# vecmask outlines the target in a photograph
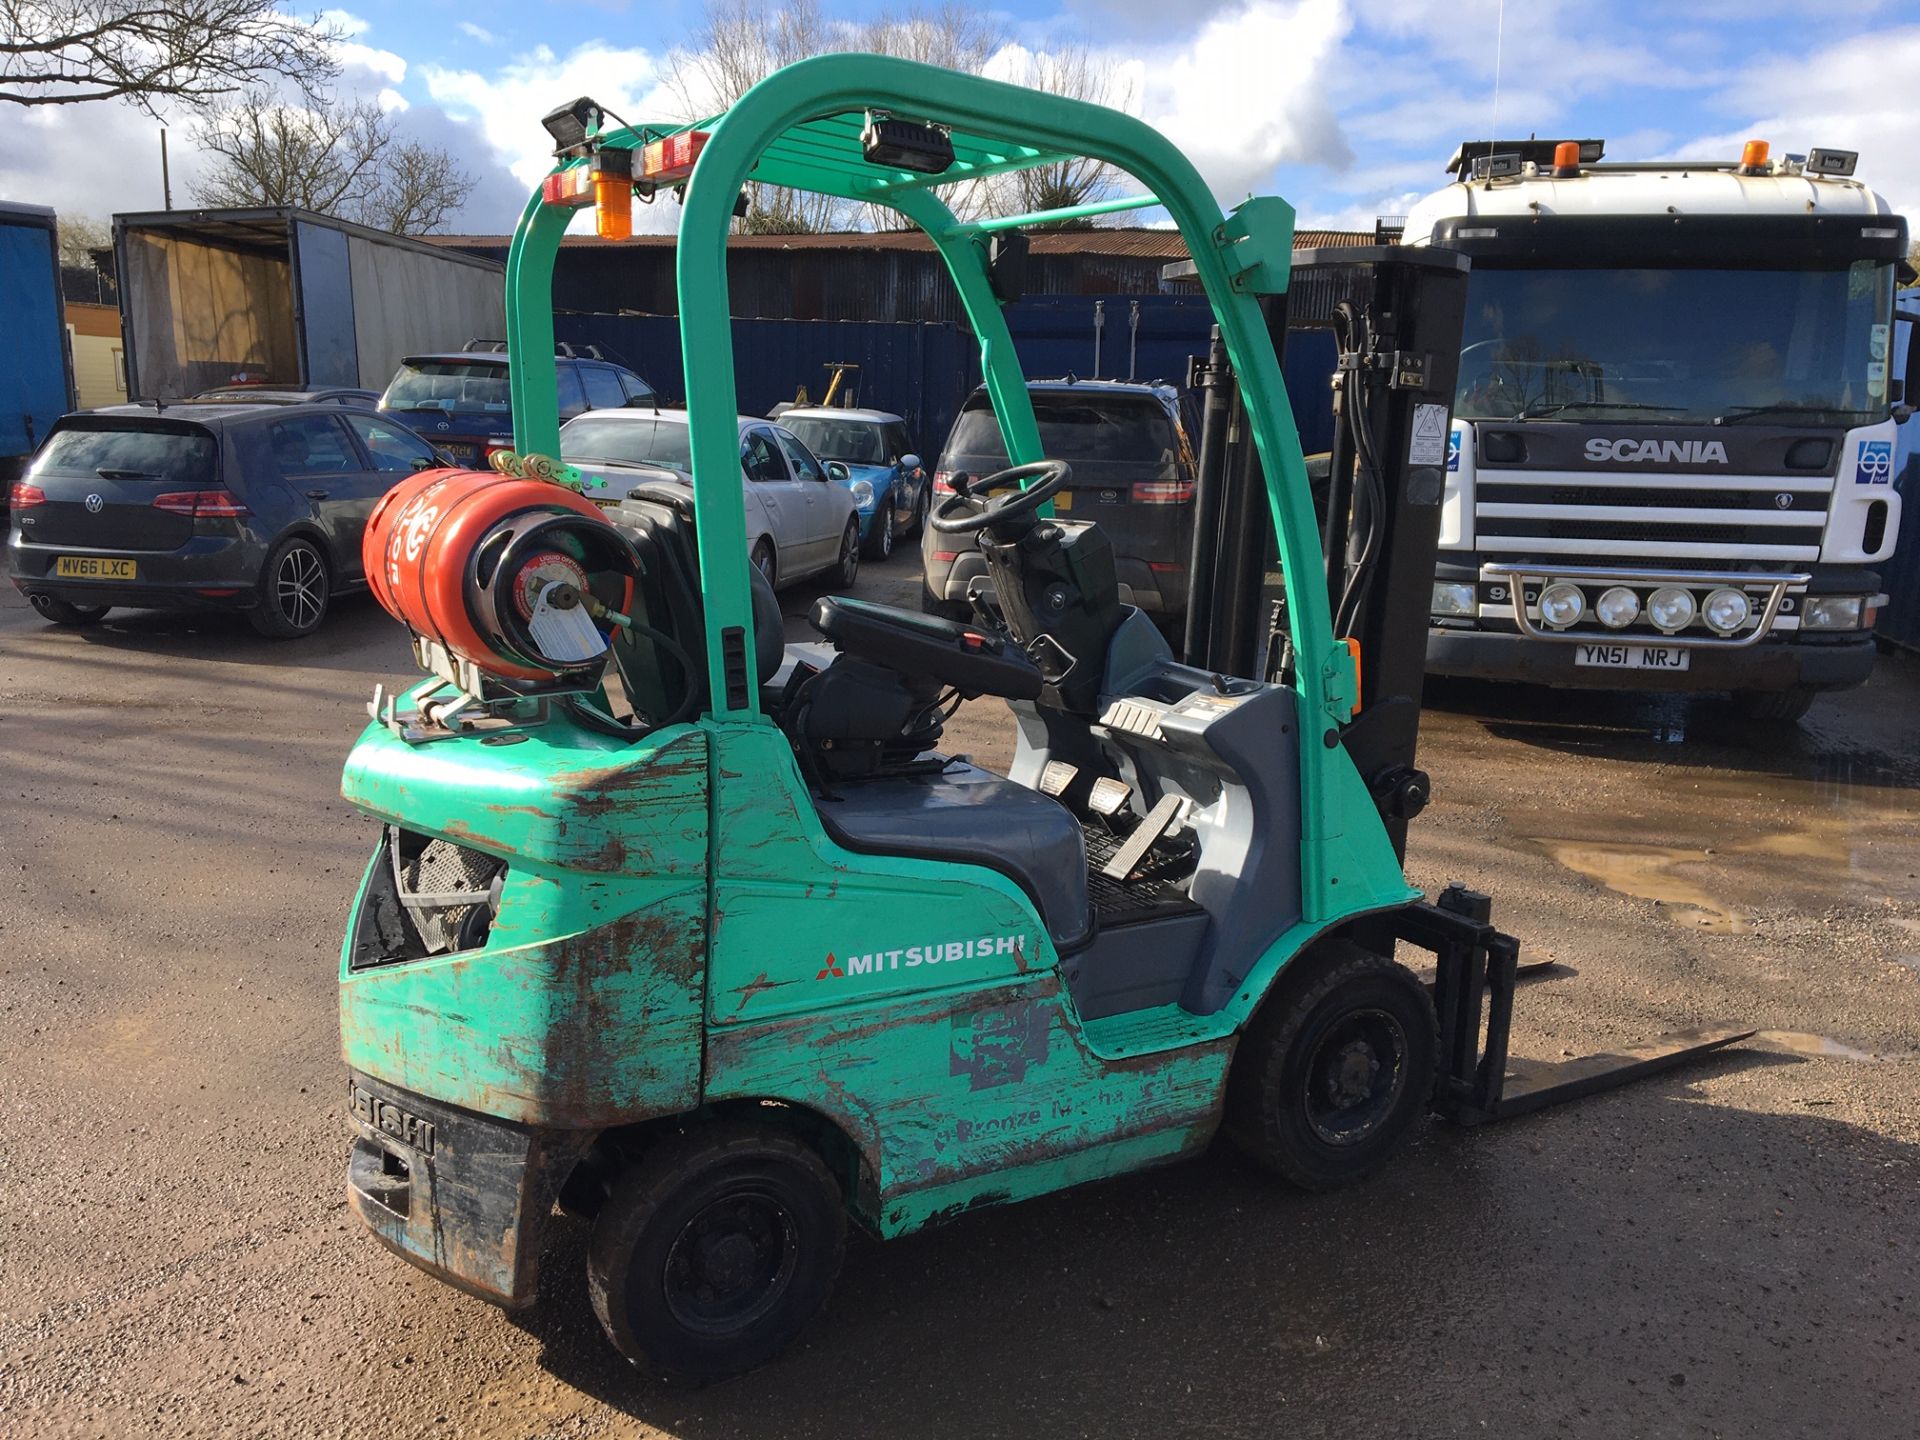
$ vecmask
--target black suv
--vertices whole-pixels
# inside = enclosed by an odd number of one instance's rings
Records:
[[[406,356],[381,398],[380,409],[400,415],[430,441],[450,452],[461,465],[484,467],[493,451],[511,448],[513,430],[508,357],[501,342],[478,341],[461,352]],[[654,390],[634,372],[605,358],[596,347],[564,346],[555,362],[560,422],[590,410],[634,405],[657,406]]]
[[[46,620],[68,625],[95,623],[112,607],[244,610],[259,633],[279,639],[306,635],[319,626],[334,593],[364,585],[360,542],[371,511],[388,489],[413,472],[444,463],[446,458],[397,418],[330,404],[197,403],[129,406],[66,415],[53,427],[24,478],[13,485],[7,556],[10,579]]]
[[[1168,384],[1066,379],[1028,381],[1045,458],[1066,461],[1072,468],[1071,484],[1054,499],[1055,512],[1065,518],[1097,521],[1112,543],[1119,581],[1132,591],[1132,603],[1164,622],[1185,612],[1192,538],[1196,461],[1180,391]],[[953,492],[952,475],[963,472],[977,480],[1010,465],[990,398],[983,385],[972,391],[951,429],[934,474],[934,508]],[[985,559],[966,537],[940,534],[930,526],[923,532],[923,609],[963,620],[971,613],[966,597],[970,583],[987,575]]]

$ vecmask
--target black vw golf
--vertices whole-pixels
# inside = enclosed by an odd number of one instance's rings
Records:
[[[259,633],[276,639],[304,636],[321,624],[333,594],[364,586],[360,539],[377,500],[402,477],[447,461],[398,419],[330,404],[270,405],[191,403],[115,407],[67,415],[50,431],[25,477],[11,487],[7,569],[14,584],[46,619],[65,626],[94,623],[114,607],[243,610]]]

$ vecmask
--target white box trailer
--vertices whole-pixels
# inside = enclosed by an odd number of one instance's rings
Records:
[[[504,270],[498,263],[302,210],[282,208],[121,213],[113,218],[129,399],[177,399],[242,378],[269,384],[384,388],[406,353],[459,349],[469,340],[504,335]]]

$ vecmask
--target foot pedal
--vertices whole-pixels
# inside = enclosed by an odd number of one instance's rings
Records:
[[[1076,766],[1060,760],[1049,760],[1043,769],[1039,781],[1039,790],[1044,794],[1057,799],[1072,783],[1079,773]]]
[[[1182,797],[1170,793],[1165,795],[1139,823],[1124,843],[1101,870],[1107,878],[1125,882],[1139,866],[1151,849],[1175,822],[1181,811]]]

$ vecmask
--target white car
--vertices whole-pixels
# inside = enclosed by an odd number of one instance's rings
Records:
[[[835,586],[851,588],[857,575],[861,548],[859,501],[843,465],[823,463],[789,431],[767,420],[742,415],[738,421],[749,557],[777,588],[824,572]],[[564,424],[560,432],[561,458],[582,471],[587,497],[605,501],[624,499],[627,485],[666,471],[690,487],[690,441],[685,411],[629,408],[589,411]]]

